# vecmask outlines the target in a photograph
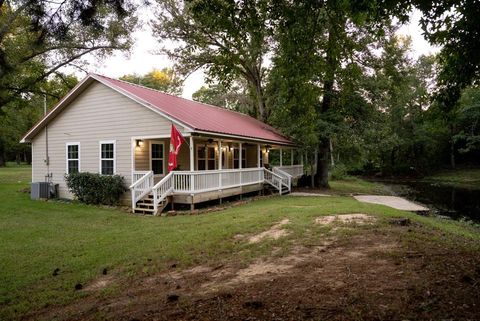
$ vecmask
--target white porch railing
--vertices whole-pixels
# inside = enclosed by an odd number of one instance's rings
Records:
[[[153,171],[145,171],[141,172],[134,172],[132,176],[135,178],[139,178],[135,181],[133,183],[129,188],[131,191],[132,204],[132,208],[135,208],[137,202],[145,196],[151,192],[154,185],[154,178]]]
[[[281,182],[283,186],[285,186],[288,190],[290,193],[291,189],[292,179],[292,175],[276,167],[273,168],[273,173],[274,173],[282,178]]]
[[[173,192],[174,181],[173,177],[175,172],[171,172],[165,176],[162,180],[155,185],[152,189],[153,196],[154,214],[156,214],[158,209],[158,205],[168,196]]]
[[[264,178],[265,182],[266,182],[273,186],[278,190],[280,195],[282,194],[282,188],[283,182],[282,184],[283,179],[282,177],[275,173],[265,168],[264,171]]]
[[[296,178],[302,176],[304,173],[304,166],[302,165],[290,165],[286,166],[274,166],[273,168],[274,172],[276,168],[284,172],[289,174],[292,178]]]
[[[174,187],[173,192],[180,194],[189,194],[217,190],[251,184],[260,183],[264,182],[263,172],[263,168],[249,168],[245,169],[220,170],[198,171],[174,171]]]
[[[273,186],[282,194],[282,189],[284,185],[290,192],[292,176],[284,171],[275,168],[271,171],[265,168],[261,167],[259,168],[233,169],[225,170],[195,171],[173,171],[164,177],[161,181],[154,185],[152,171],[144,172],[134,172],[132,177],[139,177],[130,187],[132,194],[132,208],[135,208],[137,202],[151,192],[153,195],[154,214],[156,214],[159,204],[168,196],[174,194],[193,194],[260,183],[267,183]]]

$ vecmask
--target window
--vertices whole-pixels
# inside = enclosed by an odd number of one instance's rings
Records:
[[[151,170],[152,170],[154,174],[159,175],[164,174],[164,144],[162,143],[157,143],[152,142],[150,146],[150,154]]]
[[[115,172],[115,141],[103,141],[105,142],[100,142],[100,173],[103,175],[113,175]]]
[[[74,173],[78,173],[80,170],[80,143],[67,143],[66,146],[66,173],[69,174]]]
[[[216,169],[215,150],[215,148],[210,146],[197,146],[197,170],[212,170]]]
[[[233,168],[239,168],[239,149],[237,148],[236,147],[233,151]],[[244,148],[242,148],[242,168],[246,168],[246,149]]]

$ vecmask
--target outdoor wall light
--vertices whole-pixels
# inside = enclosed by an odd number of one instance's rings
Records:
[[[143,140],[136,140],[136,147],[140,147],[139,148],[143,147],[144,143]]]
[[[271,150],[271,146],[270,145],[266,145],[265,147],[265,151],[268,155],[270,148]]]

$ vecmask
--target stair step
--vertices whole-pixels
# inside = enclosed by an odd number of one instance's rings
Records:
[[[138,208],[142,208],[153,209],[154,207],[154,205],[152,204],[141,203],[137,203],[136,206]]]
[[[147,214],[152,215],[154,214],[154,210],[153,209],[139,208],[135,208],[134,211],[134,213],[139,214]]]

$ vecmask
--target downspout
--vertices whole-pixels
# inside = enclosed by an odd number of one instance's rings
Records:
[[[45,163],[47,167],[47,173],[45,177],[47,181],[48,179],[48,182],[50,178],[49,163],[49,157],[48,138],[48,125],[49,124],[45,125],[45,142],[46,154]],[[45,93],[44,96],[44,117],[47,113],[47,101]]]

